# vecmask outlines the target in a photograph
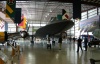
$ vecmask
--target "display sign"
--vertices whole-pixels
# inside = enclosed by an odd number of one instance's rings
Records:
[[[16,0],[7,0],[6,7],[6,17],[11,17],[9,18],[14,19],[15,15],[15,10],[16,4]]]

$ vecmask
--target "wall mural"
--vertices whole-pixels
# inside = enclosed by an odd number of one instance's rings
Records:
[[[91,32],[98,28],[99,28],[99,23],[100,25],[99,19],[99,15],[94,17],[93,17],[80,22],[80,25],[81,31],[87,32]]]
[[[88,32],[92,32],[93,36],[100,39],[100,19],[99,15],[94,17],[93,17],[86,20],[80,22],[80,25],[81,31]]]

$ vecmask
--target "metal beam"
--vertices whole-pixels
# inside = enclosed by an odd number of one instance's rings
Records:
[[[100,7],[99,1],[98,3],[96,3],[94,2],[95,3],[91,2],[83,1],[81,1],[81,4],[93,5],[94,6]]]
[[[15,0],[18,1],[43,1],[41,0]],[[1,1],[8,1],[6,0],[0,0]]]
[[[31,1],[29,0],[15,0],[18,1]],[[0,0],[1,1],[8,1],[6,0]]]
[[[84,0],[86,1],[82,0],[81,3],[82,4],[92,5],[95,6],[100,7],[100,2],[96,0],[93,1],[91,0],[88,2],[88,0]],[[69,3],[73,3],[73,0],[15,0],[18,1],[44,1],[44,2],[48,1],[51,2],[49,1],[53,2],[51,1],[62,2]],[[7,1],[5,0],[0,0],[1,1]]]
[[[72,3],[74,1],[72,0],[47,0],[50,1],[54,1],[61,2]]]

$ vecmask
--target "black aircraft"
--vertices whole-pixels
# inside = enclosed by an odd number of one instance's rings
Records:
[[[73,28],[74,22],[73,21],[68,19],[68,15],[67,15],[65,10],[63,9],[62,8],[62,13],[61,18],[65,18],[64,19],[60,19],[55,17],[52,17],[50,22],[45,26],[38,29],[35,34],[36,37],[41,37],[39,38],[44,37],[44,38],[48,35],[55,35],[63,32],[71,28],[72,26]]]

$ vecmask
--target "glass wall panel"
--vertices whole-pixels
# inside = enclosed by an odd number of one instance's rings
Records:
[[[88,17],[90,18],[96,16],[97,16],[97,8],[93,9],[88,11]]]
[[[84,20],[87,19],[87,12],[83,12],[81,16],[82,19],[80,20]]]
[[[88,13],[90,13],[97,12],[97,8],[91,10],[89,10]]]
[[[8,30],[9,34],[10,33],[16,32],[16,28],[9,27]]]
[[[96,16],[98,15],[96,14],[92,14],[94,15],[89,15],[88,19],[89,18]]]
[[[8,27],[16,27],[16,25],[14,24],[8,24]]]
[[[87,12],[83,12],[81,15],[83,18],[83,16],[87,16]]]
[[[100,8],[98,8],[98,13],[100,16]]]
[[[8,32],[11,33],[16,32],[16,25],[14,24],[8,24]]]

